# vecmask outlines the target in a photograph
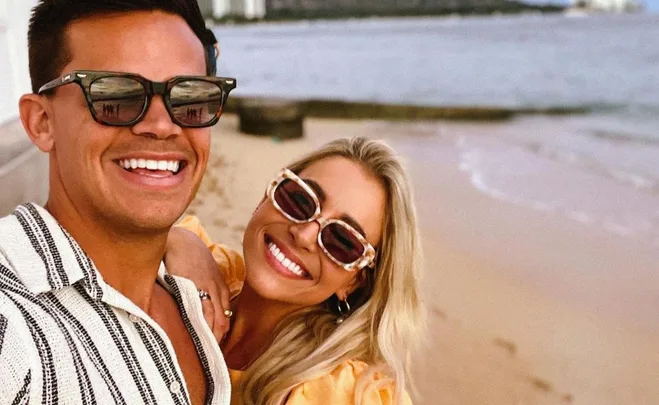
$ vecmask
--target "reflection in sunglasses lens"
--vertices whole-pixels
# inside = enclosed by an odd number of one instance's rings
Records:
[[[213,83],[202,80],[189,80],[180,82],[173,86],[170,92],[170,103],[176,120],[185,125],[196,126],[207,124],[220,115],[222,110],[223,92],[219,86]]]
[[[316,205],[313,199],[306,190],[294,181],[285,178],[277,187],[274,194],[275,200],[281,209],[289,215],[297,220],[303,221],[312,217],[316,210]]]
[[[347,264],[353,263],[363,255],[364,251],[364,246],[353,233],[347,228],[337,223],[331,223],[324,228],[321,234],[321,240],[326,250],[337,260],[342,263]]]
[[[146,99],[146,92],[143,85],[134,79],[122,77],[107,77],[100,78],[91,83],[89,92],[94,110],[97,118],[102,121],[111,124],[118,124],[131,122],[137,118],[142,112],[144,108]]]

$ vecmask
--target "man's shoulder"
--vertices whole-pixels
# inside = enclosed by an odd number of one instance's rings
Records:
[[[15,403],[22,403],[27,397],[36,371],[33,362],[36,358],[35,347],[30,344],[33,340],[30,336],[29,327],[26,320],[20,313],[20,309],[8,297],[5,291],[0,290],[0,382],[0,399],[13,398]]]
[[[19,270],[14,264],[17,258],[25,255],[15,255],[16,252],[26,251],[27,247],[21,247],[18,241],[12,241],[8,235],[12,235],[12,232],[8,232],[8,228],[14,224],[15,218],[8,217],[0,218],[0,292],[4,293],[5,297],[11,297],[10,292],[17,293],[28,296],[34,295],[29,290],[20,274]]]
[[[36,295],[43,293],[60,290],[70,286],[82,279],[88,280],[92,286],[98,290],[96,271],[91,261],[77,243],[48,211],[36,204],[28,203],[17,207],[12,215],[0,219],[0,257],[4,258],[4,267],[12,271],[27,289]],[[4,280],[0,277],[0,284]]]
[[[13,288],[24,290],[25,286],[19,278],[14,267],[12,265],[2,248],[1,242],[0,245],[0,292],[4,292]]]
[[[25,242],[29,242],[24,228],[25,218],[21,222],[22,217],[18,213],[21,208],[27,205],[27,204],[15,208],[17,209],[11,214],[0,218],[0,264],[4,264],[7,267],[11,267],[6,264],[6,262],[11,262],[10,256],[12,252],[16,251],[19,252],[31,249],[31,244]],[[4,258],[5,263],[1,262]]]
[[[19,238],[20,224],[17,217],[12,214],[0,218],[0,256],[5,256],[3,247],[11,244]]]
[[[27,289],[5,257],[0,253],[0,329],[7,333],[17,333],[22,335],[26,333],[25,338],[29,338],[29,329],[36,323],[36,319],[30,316],[32,309],[38,302],[39,298]]]
[[[4,365],[24,363],[28,358],[28,343],[32,341],[30,334],[29,320],[21,312],[20,304],[12,300],[10,294],[4,288],[0,288],[0,375],[4,375],[2,371]]]
[[[4,234],[4,236],[17,236],[10,233],[13,231],[20,227],[19,217],[15,214],[18,212],[16,211],[29,204],[24,204],[17,207],[12,213],[2,217],[0,217],[0,232]],[[4,239],[0,240],[0,244],[4,242]]]

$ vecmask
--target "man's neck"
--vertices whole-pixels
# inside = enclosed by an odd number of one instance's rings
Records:
[[[76,210],[62,207],[49,201],[45,208],[75,240],[92,260],[106,283],[121,293],[142,309],[148,313],[159,267],[165,252],[167,236],[167,231],[157,233],[129,232],[124,229],[116,229],[118,224],[112,224],[97,218],[82,214]]]

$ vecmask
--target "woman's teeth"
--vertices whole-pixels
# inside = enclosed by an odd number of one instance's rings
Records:
[[[291,272],[301,277],[307,277],[307,273],[297,264],[288,259],[273,242],[268,243],[268,248],[272,254],[276,259],[278,261]]]
[[[145,169],[155,171],[169,171],[175,174],[179,171],[181,161],[150,160],[144,159],[125,159],[119,161],[119,165],[123,168],[127,170],[141,169]]]

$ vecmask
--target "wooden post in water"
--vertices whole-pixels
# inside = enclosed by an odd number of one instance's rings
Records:
[[[271,136],[283,139],[299,138],[303,136],[304,128],[304,105],[298,102],[280,99],[272,99],[254,98],[240,100],[237,110],[240,121],[240,128],[241,132],[254,135]]]

